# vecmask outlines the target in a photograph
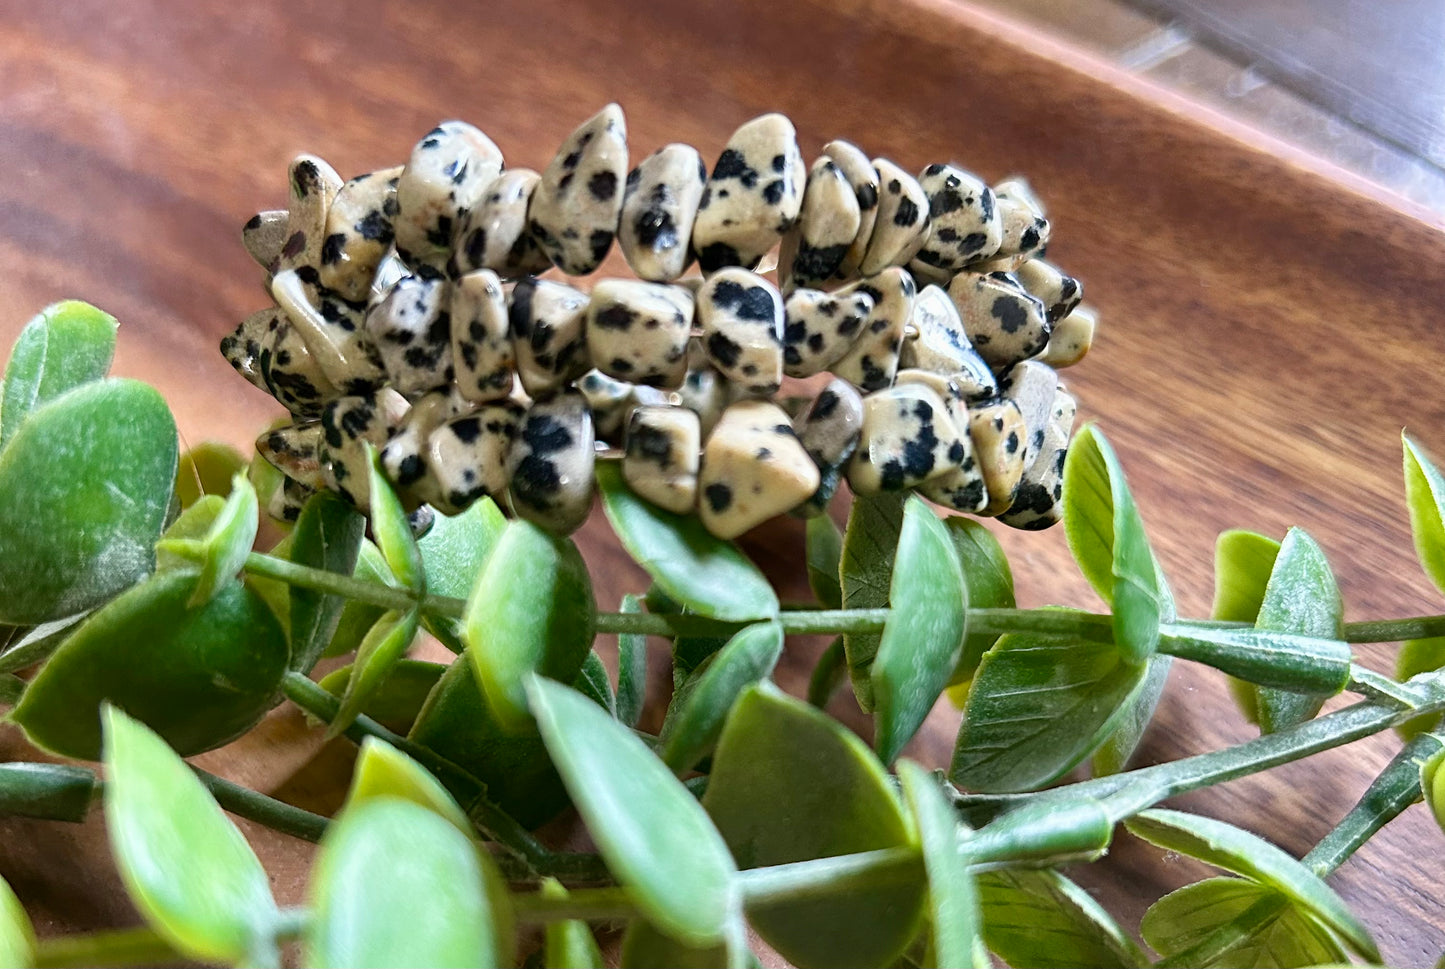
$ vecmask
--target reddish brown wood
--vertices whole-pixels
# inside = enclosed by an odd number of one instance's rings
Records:
[[[0,289],[0,346],[40,307],[62,296],[91,299],[124,321],[116,371],[152,381],[168,395],[187,443],[215,437],[243,446],[277,410],[231,373],[214,350],[218,338],[267,300],[236,232],[252,211],[284,204],[286,162],[302,149],[321,154],[347,175],[397,162],[436,120],[459,116],[485,127],[513,164],[541,168],[568,130],[610,99],[626,108],[634,157],[677,139],[713,158],[735,125],[767,109],[795,119],[806,154],[839,135],[912,168],[950,157],[992,179],[1023,171],[1048,201],[1057,231],[1051,255],[1082,278],[1104,321],[1095,353],[1068,378],[1088,418],[1100,420],[1121,455],[1184,613],[1204,615],[1210,601],[1212,540],[1228,526],[1279,534],[1297,523],[1319,538],[1339,573],[1352,619],[1439,611],[1439,600],[1414,563],[1400,499],[1400,426],[1445,456],[1438,299],[1445,290],[1445,241],[1435,226],[1322,165],[956,0],[669,4],[664,2],[327,4],[265,0],[244,4],[80,1],[65,4],[7,3],[0,10]],[[1431,964],[1445,945],[1433,824],[1413,808],[1334,879],[1375,930],[1392,964]],[[0,820],[0,869],[36,913],[42,933],[133,919],[103,853],[98,822],[83,828]],[[1329,828],[1395,748],[1386,738],[1179,802],[1240,821],[1298,853]],[[314,762],[295,715],[282,710],[262,734],[208,758],[209,765],[320,807],[336,803],[337,750]],[[1248,737],[1216,674],[1178,666],[1142,759],[1160,761]],[[1108,862],[1078,874],[1126,919],[1198,872],[1121,836]],[[1024,603],[1093,603],[1059,532],[1005,535]],[[643,582],[596,520],[581,537],[607,601]],[[789,593],[802,594],[797,525],[781,521],[756,537]],[[251,828],[286,901],[299,898],[306,858],[286,839]],[[944,763],[957,714],[941,709],[915,752]],[[799,644],[782,678],[797,687],[817,646]],[[1389,649],[1367,647],[1365,660],[1387,668]],[[21,741],[6,733],[4,756],[23,755]]]

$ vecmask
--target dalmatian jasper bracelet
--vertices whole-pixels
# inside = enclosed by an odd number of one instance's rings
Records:
[[[930,164],[918,177],[837,140],[807,167],[788,118],[768,113],[739,127],[709,173],[695,148],[670,143],[629,170],[625,120],[610,104],[576,129],[543,172],[505,168],[498,146],[472,125],[448,120],[422,138],[405,165],[343,180],[321,159],[302,154],[290,166],[288,209],[260,212],[243,227],[243,242],[266,272],[273,305],[245,319],[220,347],[235,369],[286,407],[295,421],[261,435],[257,450],[287,476],[270,511],[291,519],[314,489],[330,488],[364,509],[368,503],[365,442],[379,448],[383,469],[409,507],[456,514],[484,495],[508,502],[514,513],[562,535],[580,527],[592,505],[595,460],[620,456],[623,479],[639,496],[671,512],[697,513],[711,533],[729,539],[780,513],[821,514],[843,479],[859,495],[913,489],[940,505],[1026,529],[1045,528],[1059,519],[1062,468],[1076,407],[1055,373],[1085,356],[1096,328],[1078,282],[1042,259],[1051,227],[1030,187],[1017,178],[992,186],[952,164]],[[595,272],[615,242],[638,279],[600,278],[587,292],[543,274],[554,267],[570,278]],[[785,378],[813,378],[814,395],[780,397]],[[756,270],[776,247],[777,284]],[[695,258],[702,275],[683,276]]]

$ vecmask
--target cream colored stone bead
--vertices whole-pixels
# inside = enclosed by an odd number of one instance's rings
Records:
[[[593,288],[586,312],[586,337],[589,356],[596,368],[609,376],[635,384],[663,388],[677,388],[686,374],[688,341],[692,327],[694,304],[692,295],[683,287],[628,279],[603,279]]]
[[[348,301],[361,302],[367,300],[376,270],[392,243],[394,234],[393,219],[397,211],[396,188],[403,168],[399,166],[358,176],[349,180],[340,188],[327,213],[325,235],[320,251],[319,282]]]
[[[912,277],[903,268],[891,267],[876,275],[868,277],[839,292],[845,293],[860,292],[873,298],[874,306],[849,351],[832,366],[832,372],[868,393],[891,385],[896,373],[905,326],[911,317],[916,291]]]
[[[612,102],[574,130],[544,171],[535,189],[528,212],[530,232],[551,262],[568,275],[585,275],[595,270],[605,257],[615,238],[623,201],[624,182],[628,169],[626,124],[621,108]]]
[[[976,458],[984,477],[988,493],[988,503],[979,514],[991,516],[1000,514],[1012,505],[1025,468],[1023,461],[1026,432],[1023,418],[1016,404],[1011,399],[1001,398],[993,402],[971,407],[969,432]]]
[[[679,514],[690,514],[696,506],[701,443],[700,424],[697,414],[685,408],[669,406],[641,406],[632,411],[628,426],[622,468],[624,480],[636,494],[664,509]]]
[[[797,218],[800,210],[806,174],[792,122],[781,114],[772,113],[755,118],[736,129],[714,167],[702,197],[693,229],[692,244],[704,273],[732,265],[751,269],[776,243]]]
[[[733,404],[724,412],[705,444],[699,480],[698,510],[704,526],[716,536],[730,540],[773,517],[793,509],[811,497],[820,485],[820,474],[794,432],[784,411],[774,403],[747,399]]]
[[[945,403],[933,389],[921,383],[904,383],[872,393],[863,399],[863,419],[861,435],[847,474],[850,486],[856,494],[867,495],[911,489],[946,472],[963,461],[966,449]]]
[[[1072,366],[1082,360],[1091,348],[1097,325],[1097,314],[1092,307],[1081,305],[1056,323],[1040,360],[1056,368]]]
[[[426,473],[433,506],[445,514],[458,514],[484,495],[500,501],[509,481],[509,461],[524,409],[517,403],[509,400],[481,405],[474,412],[442,422],[429,434]]]
[[[471,209],[503,170],[502,152],[483,132],[466,122],[446,120],[423,137],[414,148],[397,185],[397,215],[394,221],[394,241],[401,258],[415,271],[424,265],[445,273],[451,256],[455,230],[463,214]]]

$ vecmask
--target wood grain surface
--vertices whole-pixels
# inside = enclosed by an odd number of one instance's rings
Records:
[[[1184,615],[1208,613],[1216,533],[1237,526],[1278,535],[1298,523],[1320,540],[1338,572],[1351,620],[1441,611],[1414,560],[1400,494],[1400,427],[1445,456],[1440,299],[1445,292],[1445,236],[1368,188],[1075,52],[952,0],[819,0],[678,4],[656,0],[463,4],[252,0],[249,4],[3,0],[0,12],[0,344],[6,347],[31,313],[62,296],[90,299],[123,320],[116,371],[153,382],[168,396],[187,444],[215,437],[243,447],[279,409],[231,373],[214,348],[222,335],[266,301],[259,272],[239,245],[238,226],[256,210],[284,205],[287,161],[303,149],[324,156],[345,176],[404,161],[413,143],[440,119],[458,117],[484,127],[513,164],[541,169],[570,129],[610,99],[624,106],[634,160],[669,141],[689,142],[713,159],[735,126],[764,111],[782,110],[795,120],[805,155],[840,135],[912,169],[951,158],[991,180],[1022,171],[1046,199],[1056,230],[1050,256],[1082,279],[1104,322],[1092,356],[1067,376],[1087,419],[1099,420],[1117,447]],[[1422,808],[1411,809],[1342,869],[1333,882],[1377,934],[1391,965],[1430,965],[1445,947],[1438,832]],[[135,921],[105,854],[99,819],[84,826],[0,820],[0,867],[47,933]],[[1335,823],[1397,746],[1388,736],[1176,802],[1178,806],[1240,821],[1299,855]],[[319,810],[335,805],[348,751],[318,748],[296,714],[282,707],[257,735],[203,759],[209,767]],[[1246,739],[1252,732],[1230,705],[1220,675],[1178,663],[1141,759],[1152,763]],[[1130,926],[1149,902],[1201,873],[1121,834],[1109,859],[1075,874]],[[1023,603],[1096,605],[1058,530],[1005,535]],[[599,514],[581,534],[604,604],[644,585],[642,575],[612,544]],[[777,571],[785,595],[801,595],[801,528],[782,520],[755,532],[752,548]],[[285,902],[301,897],[308,854],[294,842],[248,825]],[[941,707],[914,750],[945,764],[958,715]],[[818,645],[793,645],[781,679],[797,688]],[[5,731],[0,756],[32,756],[14,731]],[[1364,647],[1363,661],[1387,669],[1390,647]]]

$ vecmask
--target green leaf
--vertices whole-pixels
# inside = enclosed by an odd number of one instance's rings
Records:
[[[703,946],[689,946],[659,931],[643,919],[632,919],[622,939],[620,966],[624,969],[726,969],[738,963],[730,958],[729,945],[725,942]]]
[[[644,707],[647,678],[647,650],[646,637],[639,634],[619,634],[618,639],[618,678],[616,694],[617,718],[627,726],[636,726]],[[620,611],[625,614],[637,614],[642,612],[642,603],[636,595],[623,595]]]
[[[379,456],[375,447],[366,441],[365,446],[368,466],[370,497],[370,520],[373,537],[392,573],[402,586],[421,595],[427,591],[425,567],[406,513],[381,467]]]
[[[326,734],[328,739],[338,736],[352,724],[372,697],[383,685],[398,662],[402,659],[417,634],[419,607],[414,607],[403,612],[398,610],[388,611],[372,628],[359,646],[337,715],[328,726]]]
[[[569,540],[553,536],[523,519],[508,524],[483,570],[468,604],[464,630],[468,657],[498,721],[514,731],[530,730],[531,719],[526,704],[525,681],[532,672],[569,684],[576,676],[591,649],[595,626],[595,608],[590,579],[581,555]]]
[[[134,587],[88,617],[34,677],[11,717],[38,746],[71,758],[98,759],[101,745],[100,706],[106,699],[154,729],[184,757],[219,746],[244,734],[275,704],[289,654],[284,632],[263,599],[239,582],[225,587],[204,607],[192,610],[187,604],[197,583],[195,573],[167,572]]]
[[[465,599],[471,594],[488,555],[506,526],[506,519],[494,501],[484,496],[460,514],[451,516],[438,515],[431,529],[417,543],[425,570],[427,592],[434,595]],[[422,622],[426,629],[456,652],[462,649],[462,624],[457,620],[423,613]]]
[[[1328,931],[1278,891],[1241,878],[1217,877],[1184,887],[1163,897],[1146,912],[1140,926],[1143,937],[1167,962],[1206,969],[1217,967],[1249,967],[1253,969],[1285,969],[1332,964],[1348,964],[1348,957]]]
[[[31,625],[71,615],[106,601],[150,572],[154,564],[154,546],[163,526],[177,465],[176,425],[159,394],[144,384],[127,380],[106,380],[83,385],[33,411],[0,456],[0,581],[0,623]]]
[[[1445,636],[1405,641],[1396,654],[1395,677],[1398,681],[1403,681],[1421,673],[1433,671],[1445,667]],[[1404,739],[1408,740],[1423,732],[1436,729],[1441,721],[1441,715],[1437,713],[1413,718],[1398,726],[1396,730]]]
[[[949,516],[943,520],[959,560],[967,589],[968,602],[971,608],[1014,608],[1016,604],[1012,573],[1004,551],[992,532],[980,522],[963,516]],[[968,633],[965,638],[963,654],[950,680],[950,686],[966,682],[972,678],[984,653],[997,642],[998,636],[980,633]]]
[[[398,661],[382,684],[363,705],[362,713],[403,736],[411,729],[431,692],[448,667],[444,664],[419,660],[403,659]],[[338,698],[342,697],[354,668],[349,664],[332,671],[321,679],[318,685]]]
[[[764,682],[746,690],[732,709],[714,755],[711,776],[703,802],[742,868],[755,868],[915,844],[914,835],[880,763],[864,743],[828,715]],[[815,898],[747,906],[748,919],[757,933],[794,966],[880,966],[892,963],[916,935],[923,911],[925,877],[921,865],[916,879],[900,884],[818,886]]]
[[[1407,435],[1402,434],[1406,498],[1417,556],[1425,572],[1440,591],[1445,591],[1445,479],[1420,446]]]
[[[986,955],[979,961],[981,915],[974,877],[959,850],[960,840],[971,834],[961,823],[932,773],[915,762],[903,759],[896,768],[904,796],[920,834],[920,840],[929,889],[929,914],[935,963],[941,967],[977,967],[991,969]]]
[[[923,500],[915,496],[907,500],[890,587],[891,617],[885,627],[871,671],[875,708],[875,748],[884,764],[891,764],[925,720],[959,662],[966,629],[968,599],[961,568],[946,529]]]
[[[0,877],[0,966],[31,966],[34,961],[35,938],[32,924],[21,903],[5,880]]]
[[[211,600],[223,585],[234,580],[241,571],[255,540],[259,524],[259,512],[256,494],[244,474],[236,474],[230,493],[203,540],[203,555],[198,584],[189,605],[196,608]]]
[[[387,611],[383,607],[357,600],[344,601],[334,633],[321,654],[326,658],[344,655],[356,650],[369,632]],[[395,584],[395,580],[376,546],[364,538],[359,545],[353,577],[362,581],[391,585]]]
[[[881,608],[887,606],[895,555],[904,519],[904,496],[895,492],[875,496],[855,496],[849,515],[844,537],[840,568],[843,609]],[[871,667],[881,642],[881,634],[849,634],[844,637],[844,647],[854,691],[860,706],[866,712],[873,712],[874,700]]]
[[[806,697],[809,703],[820,709],[825,709],[846,675],[846,657],[843,636],[838,636],[833,639],[820,655],[810,676]]]
[[[968,694],[949,777],[960,786],[979,793],[1005,793],[1038,789],[1061,776],[1095,751],[1120,724],[1115,718],[1145,677],[1147,668],[1126,663],[1112,644],[1084,641],[1064,641],[1020,635],[1005,635],[984,657]]]
[[[1263,535],[1243,530],[1233,530],[1221,533],[1216,542],[1215,563],[1215,593],[1211,615],[1215,620],[1255,623],[1269,578],[1278,555],[1280,543]],[[1259,724],[1258,690],[1255,684],[1230,676],[1228,686],[1236,704],[1249,722]]]
[[[1064,522],[1068,541],[1080,569],[1102,599],[1113,608],[1114,638],[1124,658],[1132,664],[1143,664],[1157,647],[1160,622],[1173,618],[1170,597],[1147,540],[1141,520],[1117,458],[1104,435],[1094,425],[1087,425],[1076,435],[1069,448],[1064,471]]]
[[[605,969],[606,965],[590,928],[585,921],[567,919],[548,922],[545,928],[544,953],[544,965],[549,969]],[[562,899],[568,897],[565,888],[554,879],[545,879],[540,887],[543,897]]]
[[[221,442],[206,441],[180,455],[176,475],[175,494],[183,510],[189,508],[204,496],[213,495],[225,498],[230,496],[234,477],[238,474],[249,477],[248,461],[234,448]]]
[[[587,655],[572,685],[616,718],[616,701],[612,691],[609,675],[602,660],[595,650],[591,650]]]
[[[672,649],[672,667],[674,694],[683,687],[694,671],[728,642],[728,636],[688,635],[673,636]],[[667,596],[655,583],[646,594],[644,601],[648,611],[654,614],[694,614]]]
[[[319,491],[306,502],[293,530],[289,558],[293,563],[345,575],[359,574],[358,557],[365,528],[365,519],[345,501],[330,491]],[[289,611],[293,653],[290,669],[308,674],[334,637],[343,612],[349,606],[345,598],[298,587],[289,587]],[[375,607],[362,607],[374,611],[373,622],[381,610]]]
[[[459,766],[483,782],[492,801],[526,827],[534,828],[554,818],[568,803],[566,792],[538,734],[511,734],[498,721],[481,690],[466,656],[458,657],[437,682],[409,734],[409,738]]]
[[[1312,871],[1277,847],[1255,835],[1229,824],[1202,816],[1154,808],[1125,822],[1131,833],[1168,851],[1174,851],[1248,878],[1279,891],[1343,938],[1354,950],[1367,959],[1379,963],[1380,955],[1368,932],[1332,890]]]
[[[435,777],[401,751],[373,737],[367,737],[362,742],[343,811],[365,801],[377,798],[397,798],[415,803],[433,812],[450,823],[470,839],[475,837],[474,829],[457,803]]]
[[[1067,878],[1051,870],[1011,869],[979,873],[977,882],[984,938],[988,948],[1010,965],[1036,967],[1040,969],[1072,969],[1083,966],[1112,969],[1147,966],[1150,962],[1131,939],[1090,895]]]
[[[1148,660],[1145,675],[1140,679],[1129,696],[1104,728],[1107,738],[1094,754],[1091,763],[1092,774],[1096,777],[1119,773],[1126,768],[1144,735],[1162,696],[1174,657],[1157,653]]]
[[[20,762],[0,763],[0,815],[30,817],[48,820],[82,821],[88,816],[95,791],[95,774],[89,769],[61,764]]]
[[[706,666],[695,674],[696,683],[665,725],[662,733],[660,751],[661,759],[676,773],[683,774],[713,749],[728,714],[738,696],[749,686],[771,675],[782,653],[784,638],[781,625],[775,621],[748,625],[734,635]]]
[[[1257,628],[1337,641],[1341,639],[1343,605],[1337,584],[1322,550],[1314,540],[1301,529],[1293,528],[1287,534],[1282,544],[1268,583],[1256,622]],[[1317,714],[1328,694],[1291,692],[1274,689],[1260,689],[1258,693],[1259,725],[1263,733],[1271,733],[1308,720]]]
[[[115,349],[117,320],[83,301],[64,301],[49,306],[27,324],[14,344],[0,389],[0,451],[6,446],[33,411],[74,388],[103,378],[109,369]]]
[[[1430,757],[1421,767],[1421,788],[1426,802],[1438,826],[1445,832],[1445,778],[1440,769],[1445,762],[1445,748]]]
[[[304,940],[304,965],[315,967],[396,966],[468,967],[512,965],[514,943],[510,906],[505,887],[489,856],[440,815],[408,800],[380,796],[351,806],[330,826],[322,841],[312,879],[313,915]]]
[[[602,462],[597,465],[596,476],[607,517],[625,549],[672,599],[696,614],[727,621],[748,621],[775,617],[779,610],[777,595],[759,570],[731,543],[708,534],[697,515],[676,515],[637,497],[624,483],[617,462]]]
[[[265,870],[237,828],[231,823],[187,765],[155,733],[109,705],[104,712],[106,773],[104,808],[112,853],[131,897],[148,922],[182,953],[197,960],[226,962],[263,961],[275,950],[272,935],[278,915]]]
[[[721,941],[739,903],[736,867],[725,843],[698,802],[638,737],[576,691],[533,675],[525,686],[539,728],[556,767],[611,872],[625,885],[645,917],[664,932],[691,946],[707,946]]]
[[[226,499],[216,495],[206,495],[181,513],[165,530],[156,545],[156,572],[179,570],[195,572],[198,566],[198,560],[204,553],[201,544],[226,505]]]
[[[828,609],[839,609],[842,605],[842,592],[840,582],[840,565],[842,553],[843,535],[828,515],[818,515],[807,519],[805,537],[807,568],[809,585],[820,605]]]

